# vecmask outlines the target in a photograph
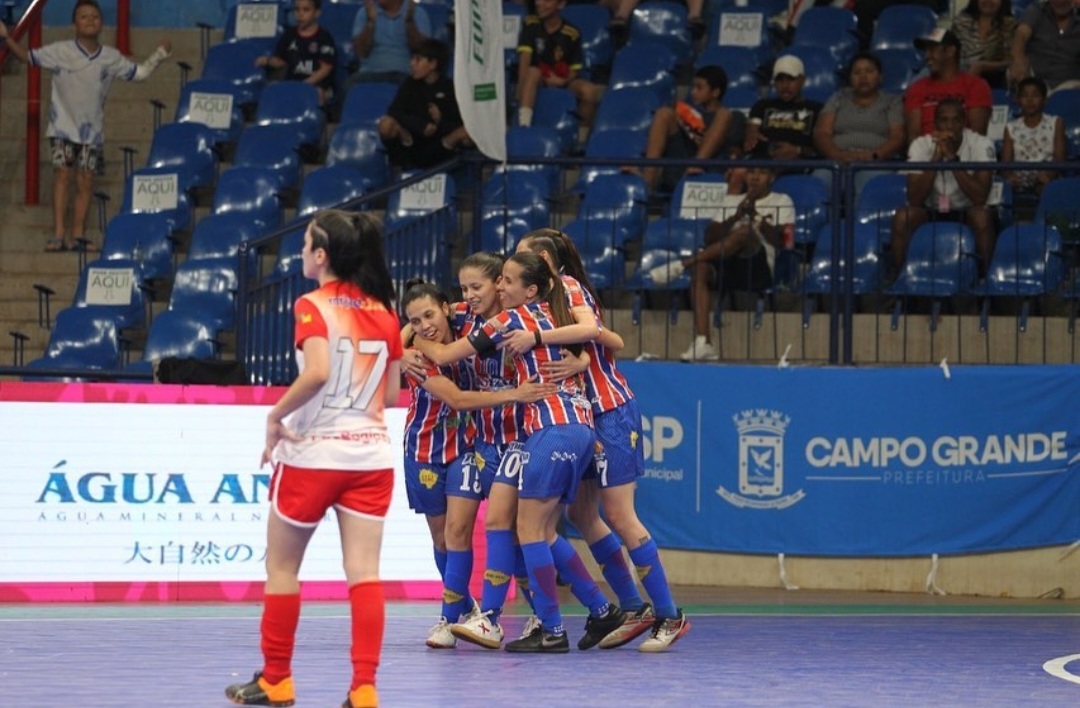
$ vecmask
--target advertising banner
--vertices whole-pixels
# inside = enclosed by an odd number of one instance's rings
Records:
[[[1066,366],[956,367],[947,378],[938,368],[856,369],[695,366],[654,363],[620,363],[639,399],[645,426],[646,475],[636,496],[639,513],[661,547],[739,552],[842,556],[889,556],[983,552],[1072,543],[1080,538],[1080,369]]]

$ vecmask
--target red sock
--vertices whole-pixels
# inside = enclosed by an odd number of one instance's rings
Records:
[[[349,589],[352,637],[351,658],[353,669],[353,676],[350,690],[354,690],[364,684],[375,684],[375,675],[379,663],[385,623],[385,600],[382,586],[379,580],[357,583]]]
[[[295,636],[300,614],[300,594],[268,594],[264,596],[264,605],[261,623],[261,647],[264,658],[263,676],[270,684],[275,684],[291,675],[291,662],[295,641]]]

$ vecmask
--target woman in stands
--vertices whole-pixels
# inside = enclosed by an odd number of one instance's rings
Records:
[[[318,213],[306,229],[302,254],[304,276],[319,281],[318,289],[299,298],[295,305],[295,336],[300,374],[268,415],[262,462],[274,461],[266,559],[267,577],[260,634],[264,665],[250,683],[228,686],[225,696],[238,704],[288,706],[296,700],[291,665],[300,608],[299,570],[309,541],[326,512],[333,506],[339,525],[352,620],[352,683],[343,708],[365,708],[379,705],[375,682],[385,623],[385,602],[379,578],[379,562],[384,520],[393,490],[393,450],[383,417],[384,406],[395,404],[399,394],[401,343],[392,282],[383,256],[381,227],[368,214],[329,210]]]
[[[515,415],[521,427],[521,438],[507,446],[496,476],[489,502],[489,520],[517,507],[516,518],[535,608],[542,624],[507,646],[508,651],[561,653],[569,650],[555,593],[555,567],[590,611],[585,636],[596,636],[590,647],[622,624],[624,614],[608,603],[589,576],[572,546],[558,540],[553,528],[561,500],[570,501],[592,450],[591,414],[578,376],[559,381],[559,392],[537,403],[520,406]],[[496,311],[465,338],[444,346],[420,340],[415,345],[437,364],[446,364],[472,356],[495,357],[512,365],[513,372],[503,372],[513,380],[526,380],[538,374],[547,379],[541,367],[546,362],[559,362],[563,356],[555,345],[540,346],[522,357],[511,357],[498,350],[498,344],[510,330],[528,329],[535,344],[558,323],[578,327],[578,338],[595,337],[596,326],[572,325],[561,284],[542,259],[519,253],[506,262],[496,288],[505,311]],[[490,648],[500,646],[503,632],[498,622],[513,562],[513,553],[499,553],[502,565],[492,561],[493,545],[500,540],[491,531],[504,532],[507,545],[513,542],[509,523],[505,529],[488,525],[489,560],[481,615],[451,629],[456,637]],[[468,275],[462,267],[463,292],[469,297]],[[489,593],[489,582],[502,593]]]
[[[426,515],[434,546],[436,562],[444,583],[442,616],[425,643],[431,648],[453,648],[456,642],[449,625],[474,606],[467,590],[473,562],[471,539],[480,501],[484,495],[473,451],[476,428],[470,411],[536,401],[555,392],[555,384],[525,382],[516,387],[492,391],[472,391],[471,361],[439,367],[420,357],[422,364],[415,374],[406,366],[407,380],[412,396],[407,416],[405,435],[405,479],[410,508]],[[450,323],[450,304],[447,296],[432,284],[415,279],[406,283],[402,306],[411,333],[404,345],[411,346],[412,336],[447,344],[456,338]]]
[[[585,376],[588,397],[591,402],[597,440],[596,455],[568,512],[571,521],[589,544],[590,550],[627,615],[624,625],[600,642],[600,648],[620,647],[651,628],[653,634],[638,648],[645,652],[664,652],[689,630],[690,623],[675,605],[655,543],[635,513],[634,496],[637,478],[644,473],[642,417],[626,380],[616,366],[614,352],[618,347],[608,347],[598,340],[585,345],[591,361]],[[604,323],[598,295],[589,279],[573,242],[563,233],[549,228],[530,233],[519,242],[518,252],[527,251],[543,257],[554,271],[560,273],[568,296],[568,305],[575,311],[584,306],[598,323]],[[642,601],[623,556],[621,538],[626,544],[635,567],[646,571],[641,580],[656,608]],[[516,352],[527,350],[533,344],[516,332],[508,348]],[[600,502],[615,533],[599,515]]]
[[[1006,73],[1011,63],[1013,39],[1018,25],[1017,20],[1013,15],[1011,0],[970,0],[963,10],[955,15],[951,29],[959,37],[961,45],[959,60],[961,69],[984,79],[993,88],[1006,88]]]

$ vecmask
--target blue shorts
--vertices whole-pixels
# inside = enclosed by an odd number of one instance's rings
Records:
[[[643,448],[642,419],[636,400],[632,399],[619,407],[594,416],[594,422],[597,444],[593,462],[585,472],[584,479],[597,481],[600,488],[615,487],[635,482],[637,478],[643,475],[645,467]]]
[[[447,509],[446,496],[455,496],[477,500],[482,499],[482,491],[478,472],[474,463],[474,453],[469,452],[446,464],[420,463],[413,459],[406,458],[404,464],[406,489],[409,505],[415,512],[431,516],[445,515]]]
[[[509,445],[499,445],[475,439],[474,443],[475,457],[475,466],[478,470],[483,498],[488,498],[493,483],[497,482],[502,484],[517,485],[517,479],[508,479],[504,476],[500,476],[501,464]]]
[[[569,503],[573,501],[579,483],[593,456],[595,437],[591,427],[577,423],[543,428],[533,433],[522,443],[515,443],[510,446],[500,467],[500,474],[505,470],[506,477],[518,479],[519,497],[537,499],[560,498],[562,503]]]

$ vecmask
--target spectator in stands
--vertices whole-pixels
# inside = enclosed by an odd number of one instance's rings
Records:
[[[852,60],[848,73],[849,86],[835,93],[826,103],[814,125],[814,143],[819,153],[825,158],[841,162],[888,160],[900,155],[905,145],[903,106],[899,96],[881,90],[882,66],[880,59],[870,53],[860,53]],[[881,172],[865,170],[855,174],[855,191],[860,191],[864,183]]]
[[[608,30],[612,40],[618,48],[624,45],[628,39],[630,19],[635,8],[639,5],[641,0],[600,0],[599,4],[609,9],[613,14]],[[687,22],[692,42],[698,42],[705,34],[707,29],[703,15],[705,0],[684,0],[688,11]]]
[[[891,266],[887,280],[895,279],[903,264],[910,238],[917,228],[928,221],[964,221],[973,231],[981,276],[985,274],[994,243],[995,227],[993,215],[987,204],[993,173],[991,169],[975,170],[956,169],[947,171],[928,170],[909,173],[907,177],[907,206],[897,210],[893,219],[891,242]],[[990,139],[968,128],[963,101],[955,98],[947,98],[938,103],[935,115],[935,132],[918,137],[909,147],[908,159],[913,162],[968,163],[996,163],[996,150]]]
[[[379,120],[378,130],[392,164],[406,168],[415,167],[424,168],[433,166],[450,158],[456,149],[473,145],[463,125],[462,118],[455,96],[453,82],[442,73],[448,59],[448,49],[443,42],[433,39],[424,39],[413,54],[410,62],[411,76],[400,85],[386,115]]]
[[[959,59],[961,47],[960,38],[953,32],[938,28],[926,36],[915,40],[915,47],[925,52],[929,75],[913,83],[905,93],[906,132],[909,143],[921,135],[929,134],[935,131],[935,109],[943,100],[950,98],[958,100],[963,104],[968,121],[967,128],[986,136],[989,123],[992,100],[990,88],[986,81],[980,77],[960,70]]]
[[[655,112],[649,131],[645,154],[645,158],[696,158],[702,160],[719,157],[732,159],[740,156],[745,129],[745,118],[743,114],[723,107],[722,100],[727,88],[728,79],[722,67],[710,65],[702,67],[695,72],[690,93],[691,102],[677,101],[674,106],[663,106]],[[650,190],[659,186],[666,191],[672,191],[683,175],[698,174],[704,171],[702,167],[672,168],[647,167],[641,172]],[[639,173],[638,168],[623,168],[628,172]]]
[[[353,46],[360,63],[358,72],[350,79],[350,83],[365,82],[382,82],[399,83],[409,77],[411,56],[422,41],[433,34],[428,16],[418,4],[409,0],[364,0],[365,11],[358,12],[353,27]]]
[[[777,59],[773,67],[773,80],[776,96],[759,100],[751,107],[744,145],[744,152],[748,155],[764,156],[777,160],[815,159],[818,155],[814,143],[814,126],[823,104],[806,98],[801,94],[805,80],[804,64],[797,56],[785,55]],[[743,168],[728,171],[729,193],[740,194],[744,189],[743,181],[746,173]]]
[[[1009,72],[1010,81],[1018,81],[1030,75],[1037,76],[1046,82],[1051,92],[1065,88],[1080,88],[1080,12],[1072,0],[1047,0],[1043,3],[1035,2],[1027,8],[1020,19],[1012,47],[1012,62]]]
[[[771,286],[776,249],[785,247],[785,231],[793,235],[795,216],[794,204],[788,195],[770,191],[777,172],[762,164],[750,166],[745,175],[746,194],[726,194],[719,206],[717,215],[705,230],[705,247],[692,256],[656,267],[648,273],[655,283],[663,285],[677,278],[689,268],[691,275],[691,297],[694,313],[694,341],[680,358],[685,361],[719,359],[718,351],[710,342],[709,305],[711,284],[718,285],[723,293],[734,291],[760,291]]]
[[[964,10],[955,16],[951,29],[960,38],[960,66],[962,70],[983,78],[994,88],[1005,88],[1006,71],[1011,63],[1011,51],[1017,23],[1012,13],[1011,0],[969,0]]]
[[[1045,81],[1035,77],[1027,77],[1019,82],[1017,89],[1017,99],[1022,115],[1005,126],[1002,162],[1032,162],[1065,161],[1067,157],[1067,146],[1063,118],[1043,114],[1048,91]],[[1046,184],[1059,175],[1056,171],[1043,170],[1003,171],[1003,177],[1013,186],[1014,194],[1039,195]]]
[[[61,41],[28,51],[16,42],[6,42],[9,49],[18,60],[52,71],[52,83],[47,134],[49,138],[54,169],[53,204],[54,230],[45,247],[46,252],[91,247],[85,237],[86,219],[92,197],[94,176],[104,172],[104,103],[114,80],[141,81],[146,79],[171,52],[171,42],[165,38],[147,59],[138,65],[120,54],[116,49],[102,45],[99,40],[103,24],[100,6],[96,0],[77,0],[72,13],[75,41]],[[65,221],[72,180],[75,185],[70,231]],[[0,21],[0,41],[7,41],[7,28]]]
[[[582,125],[591,126],[600,94],[600,87],[578,76],[583,64],[582,42],[579,30],[561,18],[560,10],[566,6],[566,0],[535,0],[535,15],[527,16],[522,27],[518,45],[518,67],[517,98],[519,109],[519,125],[530,126],[537,94],[541,86],[568,89],[576,98]]]
[[[256,66],[284,69],[284,79],[302,81],[313,85],[319,90],[320,104],[324,104],[333,97],[334,73],[337,59],[334,39],[327,30],[318,24],[322,0],[294,0],[293,10],[296,24],[286,29],[279,39],[272,55],[256,58]]]

